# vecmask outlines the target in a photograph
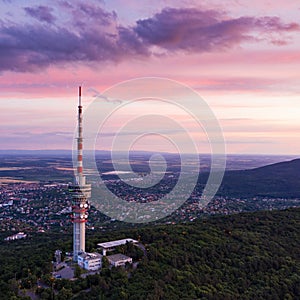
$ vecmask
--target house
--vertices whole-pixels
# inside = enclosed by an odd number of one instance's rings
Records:
[[[110,264],[115,267],[121,266],[125,266],[126,263],[132,263],[132,258],[122,254],[118,253],[113,255],[107,256],[107,258]]]
[[[3,240],[7,241],[19,239],[26,238],[27,236],[28,235],[23,232],[20,232],[16,234],[8,237]]]

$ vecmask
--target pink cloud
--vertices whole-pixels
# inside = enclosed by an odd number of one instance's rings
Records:
[[[220,13],[216,10],[202,10],[195,8],[166,8],[149,18],[138,20],[134,26],[124,26],[118,23],[116,12],[107,12],[100,5],[81,3],[60,7],[68,17],[66,24],[62,25],[62,20],[54,22],[58,18],[49,6],[28,7],[24,8],[30,16],[41,21],[40,23],[21,24],[9,22],[3,22],[0,26],[0,34],[2,38],[0,42],[0,70],[7,70],[23,72],[35,72],[53,65],[62,67],[66,64],[79,63],[84,63],[88,64],[106,62],[118,62],[126,60],[135,60],[139,58],[147,58],[162,52],[176,52],[181,51],[195,53],[218,52],[235,47],[244,42],[265,40],[276,45],[287,43],[284,34],[295,31],[299,31],[299,24],[294,22],[285,23],[278,17],[271,17],[267,16],[259,17],[244,16],[236,18],[231,18]],[[45,26],[45,22],[51,23],[51,26]]]

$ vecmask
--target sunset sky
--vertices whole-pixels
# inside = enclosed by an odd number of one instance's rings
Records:
[[[196,91],[208,104],[218,119],[223,130],[227,153],[246,154],[298,154],[300,150],[300,2],[293,0],[255,0],[165,1],[110,0],[78,1],[48,0],[43,1],[1,0],[0,5],[0,60],[1,112],[0,149],[71,149],[76,120],[77,90],[79,85],[83,86],[83,104],[85,108],[94,100],[92,89],[101,93],[110,87],[123,81],[141,77],[161,77],[171,79],[188,86]],[[194,140],[201,139],[195,126],[191,125],[187,116],[181,115],[182,120]],[[115,132],[123,124],[120,116],[108,125],[107,131]],[[138,144],[137,149],[149,150],[149,145],[161,142],[154,140]],[[149,111],[152,104],[145,103],[135,112]],[[109,149],[104,136],[99,143],[98,149]],[[178,133],[169,130],[170,138]],[[119,105],[103,101],[103,105]],[[199,146],[199,152],[208,150]],[[180,118],[175,109],[173,114]],[[157,103],[164,110],[163,104]]]

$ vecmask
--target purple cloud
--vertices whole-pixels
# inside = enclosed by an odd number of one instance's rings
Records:
[[[60,7],[65,17],[64,21],[52,15],[52,8],[43,6],[25,8],[28,15],[41,22],[32,24],[0,23],[0,70],[27,71],[34,71],[55,64],[78,62],[89,63],[111,61],[117,62],[127,59],[135,59],[139,57],[146,57],[156,54],[155,47],[163,50],[167,53],[180,51],[201,53],[202,52],[220,51],[240,44],[245,41],[259,41],[263,39],[277,45],[284,45],[285,41],[285,34],[299,29],[299,25],[295,23],[284,24],[278,17],[250,17],[230,18],[214,10],[203,11],[198,9],[179,9],[167,8],[149,18],[137,21],[135,25],[130,27],[119,25],[116,12],[108,12],[98,5],[87,3],[76,4],[64,1]]]
[[[52,14],[53,9],[49,7],[40,5],[42,6],[30,7],[25,7],[24,9],[28,15],[35,18],[40,21],[52,24],[55,20],[56,19]]]
[[[299,30],[299,24],[293,23],[285,24],[277,17],[263,17],[259,18],[253,17],[243,17],[231,19],[227,18],[223,15],[213,10],[203,11],[195,9],[180,9],[166,8],[152,17],[142,20],[137,21],[137,25],[134,29],[140,38],[148,45],[155,45],[165,49],[173,51],[182,50],[202,52],[221,50],[225,48],[229,48],[244,41],[255,40],[258,35],[268,40],[268,34],[272,33],[280,35],[291,31]]]

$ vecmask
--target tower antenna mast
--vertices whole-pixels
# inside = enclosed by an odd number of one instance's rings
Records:
[[[91,196],[91,185],[86,183],[86,179],[83,173],[83,117],[82,113],[81,92],[81,86],[79,86],[78,120],[77,145],[77,167],[75,176],[75,180],[74,184],[69,185],[69,191],[72,196],[72,212],[71,219],[73,223],[73,261],[77,262],[79,253],[85,252],[85,224],[88,218],[88,212],[89,204],[87,199]]]

